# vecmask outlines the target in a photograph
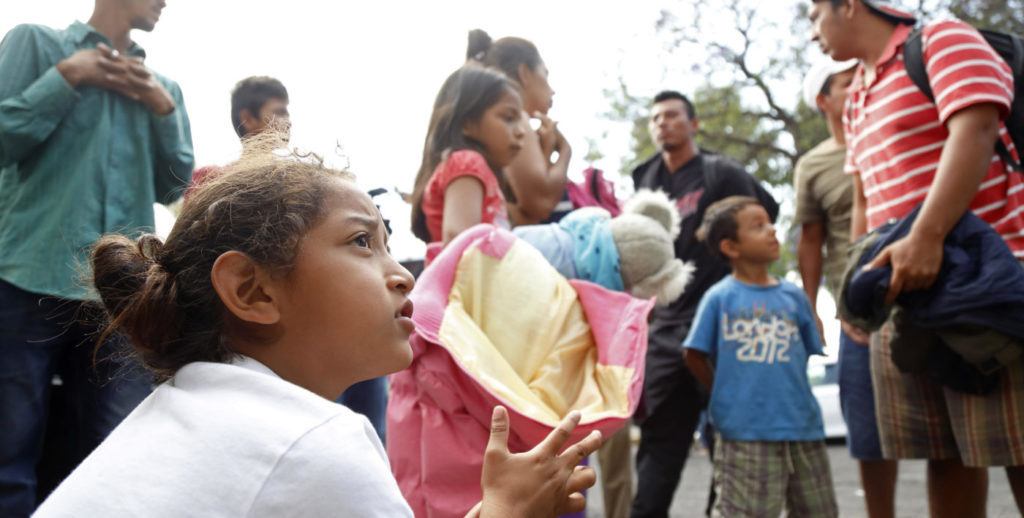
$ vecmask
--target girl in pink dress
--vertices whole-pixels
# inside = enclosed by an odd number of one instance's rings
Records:
[[[511,192],[501,170],[512,161],[523,146],[522,101],[517,88],[500,72],[468,64],[448,77],[437,96],[424,149],[422,165],[417,176],[413,193],[412,228],[415,235],[428,244],[428,262],[459,233],[478,223],[490,223],[507,228],[509,220],[505,202]]]

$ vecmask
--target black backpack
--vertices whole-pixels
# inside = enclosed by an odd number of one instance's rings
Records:
[[[978,29],[983,37],[1006,62],[1011,70],[1014,81],[1014,94],[1009,115],[1004,122],[1019,156],[1024,153],[1024,38],[1018,35],[983,29]],[[917,27],[909,34],[904,45],[904,64],[910,78],[928,99],[934,102],[934,95],[928,80],[924,62],[921,35],[921,28]],[[995,148],[1000,157],[1015,170],[1024,173],[1021,161],[1013,160],[1004,142],[1000,139]]]

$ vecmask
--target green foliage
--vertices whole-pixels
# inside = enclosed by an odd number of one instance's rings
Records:
[[[799,85],[818,50],[808,39],[807,0],[789,0],[767,3],[754,0],[683,0],[661,13],[655,28],[669,39],[673,48],[673,67],[691,71],[705,79],[684,94],[692,94],[701,122],[701,145],[737,159],[759,178],[773,185],[790,184],[796,161],[801,155],[829,136],[825,122],[815,107],[808,107],[799,100]],[[1024,34],[1024,0],[918,0],[915,10],[925,21],[949,13],[979,27]],[[647,129],[650,97],[634,94],[621,77],[618,88],[604,91],[610,106],[605,116],[611,120],[631,123],[631,155],[621,158],[620,172],[627,174],[639,163],[656,152]],[[726,26],[709,28],[712,19],[727,19]]]
[[[680,90],[694,101],[700,121],[699,145],[725,154],[741,162],[757,177],[775,186],[791,186],[794,164],[804,153],[829,136],[826,124],[816,107],[808,107],[800,100],[799,87],[813,60],[820,56],[817,45],[809,41],[808,0],[776,0],[768,3],[755,0],[679,0],[663,11],[654,28],[669,41],[671,68],[691,71],[698,82]],[[914,10],[923,21],[950,14],[978,26],[1024,35],[1024,0],[918,0]],[[618,88],[604,91],[610,107],[605,116],[611,120],[631,124],[631,155],[621,158],[620,173],[629,174],[636,165],[656,152],[647,129],[650,97],[635,94],[620,77]],[[795,268],[796,229],[789,229],[780,260],[772,267],[777,275]],[[784,214],[776,227],[786,229],[790,223]],[[903,0],[903,6],[913,7],[912,0]]]
[[[702,146],[722,153],[744,164],[751,173],[773,185],[788,184],[792,181],[792,171],[796,156],[792,149],[784,147],[782,135],[786,130],[786,123],[763,115],[741,100],[740,91],[732,86],[715,87],[710,85],[703,85],[693,94],[694,105],[701,107],[698,117],[701,123],[699,133],[702,138]],[[822,121],[817,126],[817,135],[806,136],[804,140],[811,140],[828,134]],[[815,113],[802,114],[815,123],[822,119]],[[799,126],[801,114],[796,113],[791,116]]]
[[[588,164],[592,164],[604,158],[604,154],[600,150],[597,143],[597,139],[589,137],[586,138],[587,144],[587,151],[583,158],[584,162]]]
[[[993,29],[1016,34],[1024,35],[1024,0],[946,0],[942,2],[944,8],[956,17],[980,28]]]
[[[670,38],[675,49],[672,62],[706,80],[685,93],[694,101],[701,124],[699,144],[705,148],[721,152],[741,162],[757,177],[773,185],[790,184],[795,163],[803,152],[827,137],[827,129],[816,110],[798,106],[792,84],[793,70],[806,70],[806,41],[802,38],[794,38],[792,34],[806,34],[806,7],[795,1],[789,8],[797,21],[787,20],[789,27],[783,28],[759,14],[759,9],[777,9],[777,5],[768,6],[752,0],[689,0],[679,3],[680,17],[665,9],[657,24],[657,29]],[[621,79],[619,87],[605,92],[611,108],[606,115],[610,120],[632,123],[631,136],[632,155],[622,159],[620,171],[626,175],[640,162],[655,152],[647,127],[650,98],[635,95]],[[725,33],[705,27],[709,18],[700,14],[711,11],[733,22]],[[772,35],[772,45],[764,45],[765,35]]]
[[[604,94],[609,103],[609,110],[603,114],[605,118],[617,122],[632,123],[630,135],[631,154],[620,158],[620,174],[627,176],[631,174],[632,170],[644,160],[655,153],[656,149],[648,131],[650,101],[650,97],[637,96],[630,92],[625,82],[620,77],[618,88],[605,90]]]

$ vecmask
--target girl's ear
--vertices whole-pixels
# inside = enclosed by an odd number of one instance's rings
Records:
[[[471,120],[466,120],[463,125],[462,130],[462,134],[467,137],[475,140],[479,140],[479,121]]]
[[[241,321],[262,324],[276,324],[280,318],[280,312],[276,302],[271,295],[273,291],[269,272],[262,268],[246,255],[237,251],[229,251],[220,255],[213,265],[211,272],[211,280],[214,288],[225,307]]]

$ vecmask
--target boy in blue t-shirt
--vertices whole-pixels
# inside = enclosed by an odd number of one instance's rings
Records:
[[[801,289],[768,274],[767,265],[779,258],[779,243],[768,214],[755,198],[733,195],[709,206],[697,234],[716,254],[730,262],[733,271],[704,294],[684,344],[686,364],[710,395],[709,414],[720,436],[714,450],[714,483],[717,494],[712,516],[779,516],[785,506],[788,517],[833,517],[838,515],[823,429],[821,413],[807,380],[806,367],[809,354],[823,354],[813,310]]]

